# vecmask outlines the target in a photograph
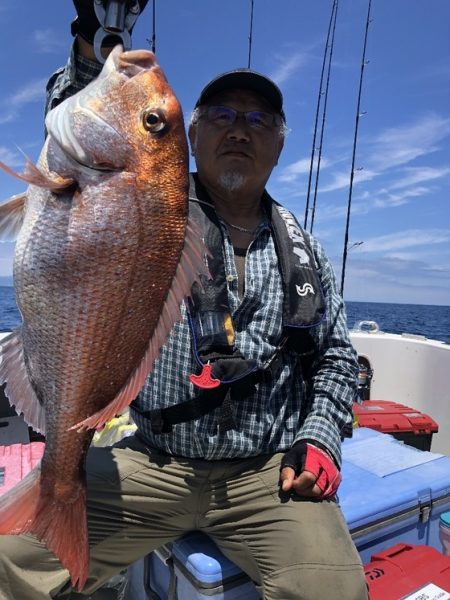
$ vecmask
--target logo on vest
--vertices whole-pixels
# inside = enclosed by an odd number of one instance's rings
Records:
[[[285,222],[288,232],[288,234],[293,244],[293,252],[299,259],[300,265],[309,265],[310,259],[308,254],[305,249],[305,241],[301,230],[298,224],[292,214],[281,206],[277,206],[279,213]]]
[[[310,283],[306,283],[301,287],[296,284],[296,290],[299,296],[303,297],[310,293],[311,294],[315,294],[315,292],[313,287]]]

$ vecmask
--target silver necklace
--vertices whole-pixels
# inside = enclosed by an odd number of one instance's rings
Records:
[[[227,221],[223,219],[226,224],[233,229],[234,229],[243,233],[252,234],[257,230],[255,229],[251,230],[243,227],[232,224]]]

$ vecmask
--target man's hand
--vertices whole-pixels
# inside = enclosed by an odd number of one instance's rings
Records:
[[[72,35],[80,35],[88,44],[93,45],[95,34],[99,28],[100,24],[95,13],[94,4],[95,0],[72,0],[77,13],[77,17],[72,24]],[[111,47],[117,44],[117,38],[114,36],[107,36],[102,45]],[[149,0],[138,0],[141,14]],[[123,3],[130,5],[134,3],[134,0],[118,0]],[[104,0],[103,2],[104,6],[108,0]],[[131,27],[130,33],[131,35],[132,28]]]
[[[298,496],[313,497],[319,499],[326,499],[334,496],[341,481],[341,476],[335,464],[327,452],[306,441],[300,441],[295,444],[284,456],[281,462],[280,476],[281,488],[283,492],[294,491]]]

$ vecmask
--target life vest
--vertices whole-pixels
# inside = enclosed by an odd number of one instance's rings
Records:
[[[309,361],[315,350],[313,339],[308,333],[311,328],[318,325],[325,316],[325,303],[311,248],[301,227],[292,213],[281,206],[265,191],[262,198],[263,206],[269,220],[279,264],[283,289],[283,334],[278,347],[268,361],[261,367],[252,359],[246,359],[235,345],[234,327],[228,300],[228,287],[226,278],[223,234],[211,200],[195,174],[190,181],[190,212],[204,234],[205,244],[210,252],[207,260],[211,278],[202,277],[202,286],[194,284],[187,309],[192,351],[198,368],[198,373],[187,374],[197,390],[196,398],[161,410],[152,410],[142,414],[150,418],[154,433],[165,433],[171,431],[172,425],[198,418],[220,407],[219,426],[223,431],[233,427],[231,403],[253,392],[255,383],[271,377],[277,368],[282,349],[288,349],[296,354],[301,362],[304,376],[309,367]]]

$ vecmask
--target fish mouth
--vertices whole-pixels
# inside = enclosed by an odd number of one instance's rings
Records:
[[[131,78],[139,74],[141,71],[150,69],[158,65],[157,64],[155,56],[151,51],[143,49],[123,51],[122,46],[117,46],[112,53],[112,62],[114,62],[116,69],[124,73]]]
[[[113,163],[101,162],[96,162],[88,164],[88,162],[84,162],[79,156],[74,156],[69,154],[66,149],[59,144],[57,140],[56,141],[61,149],[80,167],[85,170],[93,172],[106,172],[104,173],[113,172],[117,172],[123,170],[123,165],[119,166],[111,164]]]

